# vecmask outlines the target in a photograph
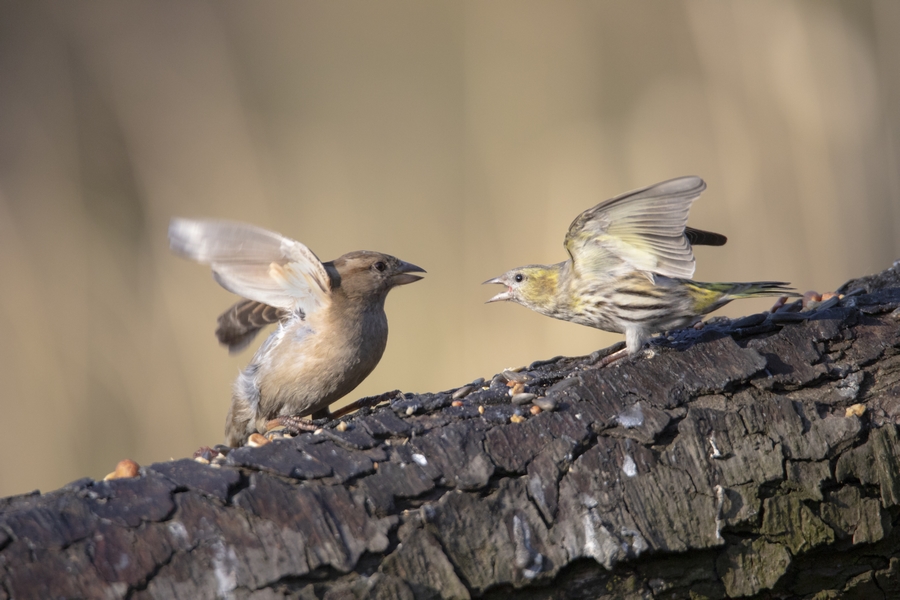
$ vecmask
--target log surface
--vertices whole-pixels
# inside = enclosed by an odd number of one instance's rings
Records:
[[[845,284],[845,298],[802,313],[759,314],[737,320],[713,319],[701,330],[688,329],[654,341],[651,354],[598,368],[596,355],[536,362],[520,372],[495,377],[453,405],[452,392],[400,396],[386,405],[346,419],[347,431],[332,428],[230,453],[221,467],[185,459],[143,467],[138,478],[99,482],[84,478],[54,492],[0,498],[0,599],[70,597],[111,598],[405,598],[680,598],[797,597],[892,598],[900,594],[900,265],[878,275]],[[529,405],[512,404],[506,379],[521,379],[526,390],[557,404],[534,416]]]

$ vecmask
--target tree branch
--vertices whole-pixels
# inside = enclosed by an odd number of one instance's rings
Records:
[[[497,598],[515,592],[517,598],[680,597],[884,597],[900,594],[900,437],[900,269],[896,266],[878,275],[846,284],[844,298],[805,313],[760,314],[736,320],[714,319],[701,330],[686,329],[654,343],[652,355],[597,368],[598,355],[536,362],[519,373],[506,372],[466,393],[405,394],[388,405],[345,419],[347,427],[232,451],[219,466],[187,460],[145,466],[137,478],[100,482],[82,479],[54,492],[0,499],[0,599],[65,597],[266,598]],[[518,382],[517,391],[535,394],[542,411],[511,403],[509,389]]]

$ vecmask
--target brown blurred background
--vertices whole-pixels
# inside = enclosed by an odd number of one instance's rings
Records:
[[[49,2],[0,3],[0,418],[0,495],[55,488],[81,476],[101,477],[125,456],[146,463],[189,455],[197,446],[220,442],[233,379],[253,350],[231,358],[214,340],[215,317],[235,299],[213,282],[208,269],[171,256],[165,232],[171,216],[211,216],[251,221],[304,242],[326,261],[355,248],[385,251],[427,268],[426,280],[393,292],[387,306],[392,329],[386,357],[353,397],[394,389],[435,392],[536,359],[588,353],[621,337],[538,316],[518,306],[482,304],[497,291],[478,284],[516,265],[563,260],[562,236],[575,215],[609,196],[675,176],[697,173],[710,187],[693,209],[691,223],[729,235],[727,247],[698,250],[697,280],[787,279],[801,289],[831,290],[850,277],[882,270],[900,255],[900,4],[894,0],[851,1],[393,2]],[[732,316],[760,311],[769,303],[747,301],[721,311]]]

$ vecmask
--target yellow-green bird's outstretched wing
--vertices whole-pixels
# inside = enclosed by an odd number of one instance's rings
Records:
[[[609,199],[582,213],[571,224],[565,239],[565,247],[572,259],[575,271],[582,276],[614,277],[634,271],[642,271],[652,278],[654,274],[678,278],[689,278],[694,274],[695,262],[691,244],[722,245],[726,240],[725,236],[686,227],[690,207],[706,187],[703,180],[694,175],[669,180]]]

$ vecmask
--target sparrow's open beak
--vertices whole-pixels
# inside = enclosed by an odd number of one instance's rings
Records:
[[[511,300],[510,296],[510,292],[507,288],[507,291],[502,292],[494,296],[485,302],[490,303],[500,301],[507,301]],[[507,284],[498,277],[483,282],[483,284],[497,284],[506,286]]]
[[[421,279],[423,277],[411,274],[416,272],[425,273],[425,270],[413,264],[401,261],[401,265],[391,277],[391,281],[394,286],[409,284]]]

